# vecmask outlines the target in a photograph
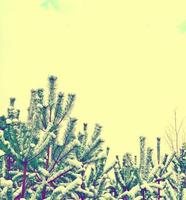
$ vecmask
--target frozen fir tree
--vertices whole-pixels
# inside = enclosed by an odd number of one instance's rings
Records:
[[[151,199],[170,199],[175,197],[176,191],[172,182],[171,181],[173,180],[172,175],[171,164],[175,154],[169,155],[171,156],[165,155],[161,161],[160,148],[160,138],[157,138],[157,157],[155,160],[153,157],[153,149],[149,147],[146,147],[145,137],[140,137],[140,156],[139,163],[137,163],[137,157],[129,153],[124,154],[122,162],[117,155],[116,160],[116,164],[114,168],[115,177],[115,181],[113,181],[112,194],[116,199],[131,200],[136,199],[134,200],[140,199],[144,200]],[[171,191],[174,194],[170,194],[170,189]]]
[[[180,149],[180,153],[178,155],[177,154],[173,160],[173,168],[175,173],[175,177],[174,182],[176,192],[177,190],[177,194],[176,196],[178,200],[184,199],[184,195],[186,186],[186,144],[184,143],[183,143],[181,148]]]
[[[0,199],[5,200],[92,200],[156,200],[181,200],[186,198],[186,144],[183,143],[178,154],[178,150],[174,151],[169,155],[163,155],[161,151],[161,139],[157,137],[156,154],[152,147],[146,146],[146,137],[139,137],[139,158],[129,153],[125,153],[121,159],[118,155],[113,164],[107,166],[107,162],[110,149],[103,146],[104,142],[101,136],[102,126],[96,123],[92,135],[89,131],[88,125],[84,123],[81,131],[76,133],[77,119],[70,116],[70,112],[73,106],[75,99],[75,94],[70,94],[58,93],[56,87],[57,77],[51,75],[48,79],[49,84],[47,93],[42,89],[31,90],[31,96],[28,111],[27,122],[20,120],[20,110],[15,108],[15,98],[10,98],[10,103],[7,110],[7,114],[0,117]]]
[[[103,184],[99,181],[99,186],[97,189],[97,194],[89,189],[84,180],[88,164],[97,170],[97,177],[104,172],[100,172],[103,168],[103,163],[107,156],[103,154],[102,144],[104,142],[101,137],[101,126],[96,124],[94,132],[92,136],[91,141],[87,141],[88,134],[87,131],[87,125],[85,124],[82,132],[78,135],[75,133],[76,119],[69,116],[70,111],[72,108],[75,98],[75,94],[68,94],[66,100],[63,93],[56,94],[56,82],[57,78],[54,76],[49,76],[49,87],[48,98],[45,98],[43,89],[32,90],[31,95],[30,104],[28,110],[28,117],[27,122],[22,122],[19,118],[20,111],[15,108],[15,98],[11,98],[7,116],[2,116],[0,119],[0,160],[1,169],[0,174],[0,193],[1,199],[33,199],[73,199],[94,197],[95,195],[102,194],[103,190]],[[61,133],[61,126],[65,126],[65,120],[67,123],[64,133]]]

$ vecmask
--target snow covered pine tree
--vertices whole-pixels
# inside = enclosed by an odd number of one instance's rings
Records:
[[[155,162],[152,155],[153,149],[148,146],[146,150],[145,138],[146,137],[140,137],[140,156],[139,167],[137,163],[137,158],[135,155],[134,157],[129,153],[124,154],[122,164],[118,156],[116,156],[116,164],[114,168],[115,178],[111,187],[112,191],[112,195],[117,199],[130,200],[141,200],[158,199],[156,200],[163,199],[172,199],[176,200],[175,196],[176,192],[174,187],[172,184],[172,173],[173,173],[170,169],[170,165],[175,155],[175,154],[171,155],[168,159],[168,155],[165,155],[161,162],[160,157],[160,138],[157,138],[157,158]]]
[[[96,123],[93,133],[89,139],[88,124],[83,124],[83,130],[78,133],[75,130],[77,119],[70,117],[70,113],[75,99],[75,94],[68,94],[66,100],[63,93],[59,92],[57,96],[56,85],[57,78],[54,76],[50,76],[48,98],[45,98],[43,89],[32,90],[31,95],[30,104],[28,110],[28,118],[26,122],[21,121],[19,116],[20,112],[15,106],[15,98],[10,98],[10,103],[7,116],[0,116],[0,199],[3,200],[91,200],[161,200],[182,200],[186,199],[185,193],[186,183],[186,146],[184,142],[178,155],[175,151],[169,157],[166,153],[162,158],[160,138],[157,138],[157,148],[156,158],[154,158],[152,147],[146,147],[146,137],[140,137],[140,159],[137,163],[137,156],[133,156],[129,153],[124,154],[122,161],[116,155],[116,160],[111,166],[106,166],[109,152],[109,148],[104,149],[103,145],[104,141],[101,137],[101,126]]]
[[[104,150],[102,146],[104,141],[100,138],[101,126],[96,124],[95,129],[90,142],[87,145],[87,124],[84,124],[84,130],[77,135],[75,133],[76,119],[69,117],[69,113],[73,105],[75,98],[75,94],[69,94],[64,105],[64,94],[60,92],[56,98],[56,76],[49,76],[49,94],[47,99],[44,98],[44,89],[32,90],[27,122],[22,122],[19,118],[20,111],[15,108],[15,98],[10,98],[10,105],[8,109],[8,115],[0,117],[0,163],[1,167],[0,174],[0,199],[13,200],[25,199],[36,200],[44,199],[48,200],[69,199],[88,199],[101,197],[103,193],[103,187],[107,177],[101,178],[99,176],[103,177],[103,166],[108,154],[103,154]],[[85,180],[87,165],[89,165],[96,169],[94,180],[94,184],[92,184],[91,174],[87,184]],[[60,128],[63,122],[63,128],[65,125],[66,120],[67,124],[66,130],[62,133]],[[87,188],[91,184],[92,188]]]

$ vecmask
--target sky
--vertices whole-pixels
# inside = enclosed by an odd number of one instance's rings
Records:
[[[176,110],[179,122],[186,114],[186,61],[185,57],[186,51],[186,2],[182,0],[173,1],[163,0],[142,0],[138,1],[130,0],[58,0],[59,6],[55,4],[41,4],[45,1],[33,0],[1,0],[0,5],[0,107],[0,114],[5,113],[8,105],[9,97],[15,96],[17,100],[17,107],[21,109],[21,117],[25,119],[31,88],[47,88],[47,79],[50,74],[56,75],[58,79],[58,90],[66,93],[74,93],[78,96],[71,115],[78,118],[78,123],[81,128],[83,122],[88,122],[91,134],[95,123],[100,123],[103,127],[103,135],[105,142],[111,149],[111,158],[116,154],[121,155],[125,152],[139,153],[139,136],[146,136],[148,145],[155,147],[156,137],[162,137],[163,152],[168,151],[168,147],[165,138],[165,130],[173,123],[174,111]]]

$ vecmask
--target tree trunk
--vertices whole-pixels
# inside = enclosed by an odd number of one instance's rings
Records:
[[[42,191],[42,200],[45,199],[46,195],[46,187],[45,185]]]
[[[142,200],[146,200],[145,195],[146,188],[145,190],[145,188],[141,190],[142,198]]]
[[[161,191],[159,187],[158,189],[157,200],[160,200],[161,198]],[[157,184],[160,184],[160,180],[156,181],[159,183]]]
[[[22,187],[21,198],[24,198],[26,190],[26,178],[27,168],[27,164],[28,164],[26,160],[23,162],[23,174],[22,183]]]

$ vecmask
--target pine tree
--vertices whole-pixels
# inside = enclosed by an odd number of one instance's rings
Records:
[[[140,158],[139,167],[137,164],[136,157],[134,157],[129,153],[124,154],[122,163],[117,155],[116,160],[116,165],[114,169],[115,174],[115,178],[113,190],[114,191],[113,196],[117,198],[125,200],[140,199],[146,200],[149,199],[163,199],[161,198],[167,199],[169,196],[169,189],[172,189],[172,186],[169,188],[165,186],[171,181],[172,172],[170,168],[170,164],[171,164],[175,154],[171,155],[168,159],[168,155],[165,155],[163,160],[160,162],[160,138],[157,138],[157,161],[154,161],[152,154],[153,149],[149,147],[145,150],[145,138],[140,136]],[[173,190],[174,196],[176,191]]]
[[[184,191],[186,187],[186,144],[184,143],[183,142],[181,149],[180,147],[180,153],[178,155],[177,154],[173,160],[173,164],[175,175],[175,188],[177,192],[177,199],[182,200],[184,196]]]
[[[64,101],[64,94],[60,92],[57,96],[56,93],[56,82],[57,78],[54,76],[49,76],[49,94],[47,99],[44,98],[44,89],[31,90],[31,95],[30,104],[28,110],[28,118],[26,122],[22,122],[19,118],[20,111],[15,108],[15,98],[11,98],[7,116],[2,116],[0,119],[0,149],[1,167],[2,165],[0,184],[2,199],[39,199],[77,199],[83,193],[87,194],[88,192],[83,187],[83,174],[87,164],[96,164],[104,159],[98,155],[103,151],[101,146],[104,141],[100,138],[101,130],[101,126],[96,125],[90,143],[87,144],[86,124],[84,127],[83,134],[75,135],[75,128],[77,119],[68,116],[75,100],[75,94],[68,94],[66,104]],[[61,126],[65,126],[67,120],[67,124],[64,133],[61,133]]]
[[[102,128],[100,124],[95,124],[93,133],[89,135],[88,124],[84,123],[81,131],[76,134],[77,119],[70,116],[70,112],[73,106],[75,99],[75,95],[70,93],[66,95],[61,92],[57,93],[56,85],[57,81],[57,77],[51,75],[48,79],[49,83],[49,89],[47,93],[42,89],[31,90],[31,96],[28,111],[28,116],[26,122],[20,119],[20,110],[15,108],[15,98],[10,98],[10,103],[7,111],[7,115],[0,116],[0,199],[6,200],[64,200],[140,200],[160,199],[181,200],[186,198],[186,145],[184,142],[179,152],[174,150],[170,156],[166,154],[162,156],[161,147],[161,139],[157,137],[156,158],[155,158],[153,148],[146,146],[146,138],[141,136],[139,139],[139,163],[136,155],[125,153],[122,159],[117,155],[113,164],[107,167],[107,162],[110,149],[104,147],[104,141],[101,135]]]

